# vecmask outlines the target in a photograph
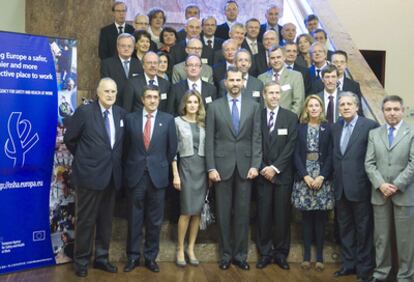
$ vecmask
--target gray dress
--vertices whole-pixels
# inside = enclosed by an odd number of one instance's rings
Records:
[[[207,176],[206,171],[205,158],[197,154],[199,145],[200,130],[196,123],[192,123],[185,121],[190,124],[192,134],[194,150],[195,154],[187,157],[180,157],[178,163],[179,173],[181,181],[181,191],[180,196],[181,214],[188,215],[200,215],[202,206],[204,202],[207,186]]]

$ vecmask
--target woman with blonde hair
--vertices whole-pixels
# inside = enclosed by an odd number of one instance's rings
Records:
[[[297,170],[297,174],[292,193],[292,202],[295,207],[302,212],[303,228],[304,258],[301,267],[304,269],[310,269],[311,247],[312,240],[316,242],[316,261],[315,270],[320,271],[324,270],[323,257],[323,249],[326,223],[329,210],[333,209],[334,203],[334,195],[331,183],[332,165],[332,148],[331,129],[325,118],[323,102],[318,95],[311,95],[306,98],[298,127],[298,139],[294,154],[294,162]]]
[[[197,91],[191,90],[186,92],[181,101],[180,108],[180,116],[175,118],[178,143],[178,149],[177,160],[173,161],[172,165],[173,173],[173,184],[174,188],[180,191],[180,199],[181,211],[178,223],[178,244],[176,260],[177,266],[184,266],[187,264],[185,257],[184,242],[188,227],[190,227],[187,254],[191,265],[197,266],[199,262],[194,253],[194,247],[200,224],[200,215],[207,188],[207,174],[205,162],[205,111],[201,96]]]

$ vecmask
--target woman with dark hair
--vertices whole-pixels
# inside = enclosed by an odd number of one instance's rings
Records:
[[[149,22],[149,26],[148,31],[151,36],[151,38],[157,45],[158,50],[161,46],[160,37],[161,32],[166,21],[166,16],[164,10],[163,10],[159,8],[152,8],[148,13]]]
[[[310,269],[311,247],[312,240],[316,242],[316,261],[315,269],[322,272],[324,268],[323,259],[323,249],[326,223],[329,210],[333,209],[334,203],[334,198],[333,189],[331,184],[332,162],[332,146],[331,131],[328,123],[326,122],[323,103],[319,96],[315,95],[311,95],[306,98],[303,110],[300,119],[300,124],[298,128],[298,139],[294,155],[294,161],[297,171],[298,176],[294,184],[292,194],[292,202],[295,207],[302,211],[303,224],[304,257],[301,267],[306,270]]]
[[[302,34],[297,37],[296,42],[297,47],[298,45],[298,55],[296,61],[296,63],[304,67],[308,68],[310,67],[312,63],[311,58],[309,51],[310,46],[311,46],[314,41],[313,37],[311,35],[307,34]]]
[[[176,44],[177,40],[177,33],[175,29],[171,27],[166,27],[161,31],[160,38],[161,45],[160,51],[167,52],[165,53],[169,53],[171,48]]]
[[[157,52],[159,59],[158,71],[157,75],[160,77],[169,81],[170,72],[169,63],[169,56],[167,53],[163,52]]]
[[[134,32],[135,42],[135,55],[141,63],[142,65],[142,60],[144,56],[149,50],[150,48],[151,36],[147,31],[143,30],[139,30]]]
[[[175,118],[178,141],[178,160],[172,162],[173,174],[173,184],[174,188],[180,191],[180,196],[181,214],[178,223],[178,244],[176,260],[177,266],[185,266],[187,263],[185,259],[184,242],[188,227],[190,226],[187,254],[191,265],[198,265],[199,263],[194,253],[194,247],[200,224],[200,217],[202,206],[204,202],[207,186],[207,174],[205,162],[205,111],[201,96],[197,91],[192,90],[188,90],[182,98],[180,106],[180,112],[181,116]]]

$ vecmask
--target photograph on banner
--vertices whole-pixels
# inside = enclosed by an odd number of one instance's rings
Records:
[[[77,51],[76,40],[50,38],[49,41],[55,64],[58,90],[58,122],[56,136],[56,142],[53,171],[50,194],[50,225],[52,246],[55,258],[57,264],[69,262],[73,259],[75,227],[75,189],[70,180],[72,162],[73,158],[63,142],[63,137],[65,130],[64,124],[66,119],[70,117],[74,112],[77,106]]]

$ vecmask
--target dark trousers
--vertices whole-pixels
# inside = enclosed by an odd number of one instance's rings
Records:
[[[302,211],[303,227],[304,254],[304,261],[311,261],[311,245],[314,237],[316,244],[316,258],[317,262],[323,262],[323,250],[326,224],[328,211],[320,210],[312,210],[308,211]]]
[[[221,181],[215,184],[215,193],[217,217],[217,221],[219,229],[220,256],[222,260],[230,261],[232,258],[239,261],[243,261],[247,260],[249,225],[250,199],[251,195],[251,180],[242,179],[239,174],[236,167],[230,179]]]
[[[109,249],[112,231],[112,219],[115,202],[115,197],[116,191],[111,180],[110,185],[103,190],[92,190],[80,187],[77,187],[76,191],[77,195],[76,204],[77,209],[76,214],[75,252],[74,257],[75,263],[79,266],[87,266],[92,252],[94,230],[95,232],[95,261],[104,261],[108,260]]]
[[[128,227],[127,250],[128,259],[139,260],[141,252],[140,251],[142,232],[143,225],[145,228],[145,233],[144,256],[145,260],[155,260],[159,251],[159,240],[161,228],[163,220],[165,192],[165,188],[158,189],[154,186],[152,181],[148,172],[145,172],[138,184],[133,188],[129,190],[128,201]]]
[[[260,256],[266,256],[281,257],[285,258],[288,256],[290,247],[290,225],[291,203],[291,197],[292,185],[277,185],[268,181],[260,175],[259,184],[257,188],[257,236],[256,243]]]
[[[372,207],[369,200],[356,202],[348,201],[343,194],[340,200],[336,200],[338,222],[341,240],[343,268],[348,269],[356,269],[357,275],[361,277],[366,277],[370,275],[375,265],[374,258],[373,233],[373,224]]]

